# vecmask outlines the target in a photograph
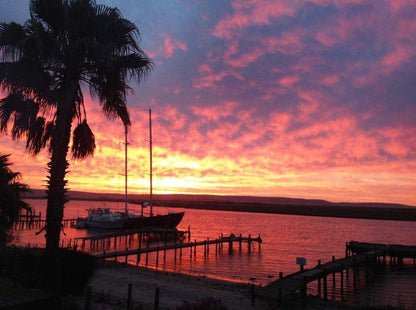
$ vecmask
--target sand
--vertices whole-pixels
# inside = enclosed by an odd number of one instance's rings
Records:
[[[227,310],[262,309],[274,309],[265,302],[257,299],[252,307],[251,294],[251,287],[248,283],[244,284],[175,273],[148,269],[140,267],[130,266],[119,264],[112,264],[98,267],[89,282],[93,292],[93,309],[126,309],[126,305],[128,292],[128,284],[132,283],[132,297],[134,309],[153,309],[155,296],[156,287],[160,288],[159,309],[176,309],[187,304],[197,304],[209,300],[214,303],[223,305]],[[182,309],[190,309],[185,307]]]

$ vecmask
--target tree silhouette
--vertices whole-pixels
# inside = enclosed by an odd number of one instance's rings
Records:
[[[0,101],[0,131],[6,134],[8,123],[12,122],[11,134],[13,139],[26,138],[26,148],[33,154],[38,154],[44,147],[50,152],[47,181],[46,253],[53,254],[58,249],[64,205],[68,201],[65,195],[67,182],[65,178],[69,164],[67,158],[71,136],[72,140],[71,154],[74,159],[84,158],[92,154],[95,148],[94,135],[87,122],[82,89],[88,88],[91,94],[99,99],[104,114],[111,118],[120,118],[125,126],[130,126],[130,118],[126,103],[126,94],[131,89],[127,84],[132,78],[139,82],[149,73],[152,67],[152,62],[138,45],[139,31],[135,25],[122,17],[118,9],[96,4],[95,0],[30,0],[30,19],[23,25],[12,23],[0,23],[0,52],[4,60],[0,63],[0,86],[9,94]],[[71,133],[72,123],[75,127]]]
[[[28,191],[27,185],[19,182],[20,173],[12,171],[9,167],[11,164],[9,161],[10,154],[0,154],[0,247],[6,245],[12,239],[11,230],[13,223],[17,220],[20,209],[29,209],[28,205],[21,198],[21,194]]]

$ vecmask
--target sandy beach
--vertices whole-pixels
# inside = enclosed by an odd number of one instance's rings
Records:
[[[109,265],[99,266],[90,280],[89,284],[92,288],[93,309],[125,309],[128,291],[128,284],[132,283],[132,297],[134,309],[142,307],[144,309],[153,309],[156,286],[160,289],[160,299],[159,309],[176,309],[180,306],[184,306],[185,310],[187,304],[197,304],[211,299],[211,302],[223,305],[227,310],[262,309],[271,309],[273,308],[263,301],[257,299],[252,307],[251,296],[251,288],[249,284],[236,283],[220,280],[162,271],[153,270],[139,267],[129,266],[118,264],[111,264]]]
[[[226,309],[230,310],[259,309],[274,309],[271,305],[258,299],[255,300],[255,306],[252,306],[251,295],[251,286],[248,284],[231,282],[203,277],[194,276],[170,272],[155,270],[115,263],[103,265],[96,268],[93,276],[88,283],[92,288],[93,309],[125,309],[128,291],[128,284],[132,283],[132,291],[133,309],[153,309],[155,297],[155,293],[157,286],[160,290],[159,309],[176,309],[182,305],[184,309],[188,309],[187,305],[200,303],[209,300],[214,304],[221,305]]]
[[[276,302],[256,297],[254,306],[252,305],[251,294],[251,287],[249,283],[239,283],[210,278],[144,268],[110,262],[96,268],[93,276],[87,284],[92,287],[92,309],[126,309],[128,290],[128,284],[132,283],[132,296],[133,304],[131,309],[154,310],[155,289],[160,288],[159,310],[261,310],[284,309],[300,309],[323,310],[355,309],[355,307],[338,302],[326,301],[315,298],[308,298],[307,305],[299,298],[292,299],[279,308]],[[83,309],[84,298],[71,301]]]

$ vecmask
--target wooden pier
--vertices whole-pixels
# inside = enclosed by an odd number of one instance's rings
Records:
[[[87,243],[89,243],[88,249],[91,251],[108,248],[112,246],[115,248],[123,242],[124,238],[124,245],[131,245],[136,240],[140,246],[142,241],[179,240],[190,239],[191,235],[190,228],[189,226],[187,231],[181,231],[176,229],[156,228],[131,229],[114,232],[98,234],[90,236],[74,238],[73,243],[73,248],[84,251],[87,247]]]
[[[380,250],[384,253],[378,257],[383,259],[384,262],[386,260],[386,256],[390,258],[390,263],[395,263],[402,264],[405,258],[413,259],[414,262],[416,262],[416,246],[412,246],[391,244],[370,243],[366,243],[351,241],[346,245],[346,250],[350,254],[361,253],[373,250],[374,251],[380,251]]]
[[[307,284],[313,281],[317,281],[318,293],[324,300],[328,300],[328,285],[327,280],[328,276],[332,276],[332,282],[335,287],[335,274],[340,272],[339,287],[342,297],[344,293],[344,274],[347,279],[352,268],[353,283],[354,289],[356,289],[360,266],[364,267],[364,271],[367,279],[368,269],[381,261],[380,258],[389,256],[393,259],[389,262],[403,263],[403,258],[412,258],[415,263],[416,251],[416,246],[389,245],[369,243],[363,243],[352,241],[346,244],[346,253],[345,258],[339,259],[332,258],[330,262],[323,264],[319,261],[315,268],[302,270],[303,268],[298,272],[283,277],[282,273],[279,274],[279,279],[258,290],[258,295],[268,298],[273,298],[281,303],[286,296],[293,294],[299,290],[302,296],[306,298],[307,290]]]
[[[258,242],[259,251],[262,240],[259,236],[253,239],[250,235],[247,237],[231,235],[227,237],[222,236],[217,239],[211,240],[208,239],[203,241],[185,242],[179,242],[169,243],[165,241],[164,244],[147,245],[144,247],[140,246],[134,249],[128,249],[121,251],[116,251],[106,252],[104,248],[102,253],[92,254],[99,259],[107,259],[112,258],[125,257],[125,262],[127,262],[127,257],[131,255],[136,255],[136,265],[140,264],[141,256],[142,254],[146,254],[146,266],[148,262],[148,254],[152,252],[156,252],[156,266],[158,266],[159,252],[164,252],[164,259],[166,259],[166,251],[170,250],[174,250],[174,258],[177,259],[179,250],[179,258],[182,258],[182,249],[189,248],[189,257],[196,256],[197,247],[204,247],[204,256],[209,255],[210,249],[210,245],[215,245],[215,254],[217,255],[222,249],[224,244],[228,244],[228,251],[232,253],[234,243],[238,244],[240,252],[242,249],[242,243],[247,243],[248,252],[252,251],[253,247],[252,242]]]
[[[13,229],[17,230],[36,229],[44,227],[46,223],[46,219],[42,218],[42,214],[40,211],[38,212],[34,209],[30,209],[28,210],[20,210],[17,220],[13,223]],[[76,218],[71,218],[67,219],[63,219],[62,222],[63,227],[68,227],[73,226],[76,222]]]

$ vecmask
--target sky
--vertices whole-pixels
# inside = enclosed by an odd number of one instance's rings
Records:
[[[149,192],[148,109],[152,109],[153,137],[153,185],[155,193],[175,193],[268,196],[326,199],[335,202],[389,202],[416,205],[416,2],[403,0],[340,0],[282,1],[216,0],[178,1],[143,0],[103,1],[97,3],[119,8],[123,16],[136,24],[141,34],[140,45],[156,65],[151,73],[140,85],[130,82],[133,92],[127,97],[133,125],[128,136],[128,161],[129,193],[140,194]],[[70,160],[69,188],[73,190],[120,193],[124,192],[124,130],[120,120],[109,120],[102,115],[99,101],[86,95],[88,121],[95,135],[97,147],[94,156],[85,160]],[[34,157],[25,152],[25,143],[13,141],[3,134],[0,138],[2,153],[11,153],[12,169],[22,173],[22,180],[32,188],[45,188],[47,155],[46,151]],[[0,1],[0,21],[23,23],[29,17],[28,0]]]

